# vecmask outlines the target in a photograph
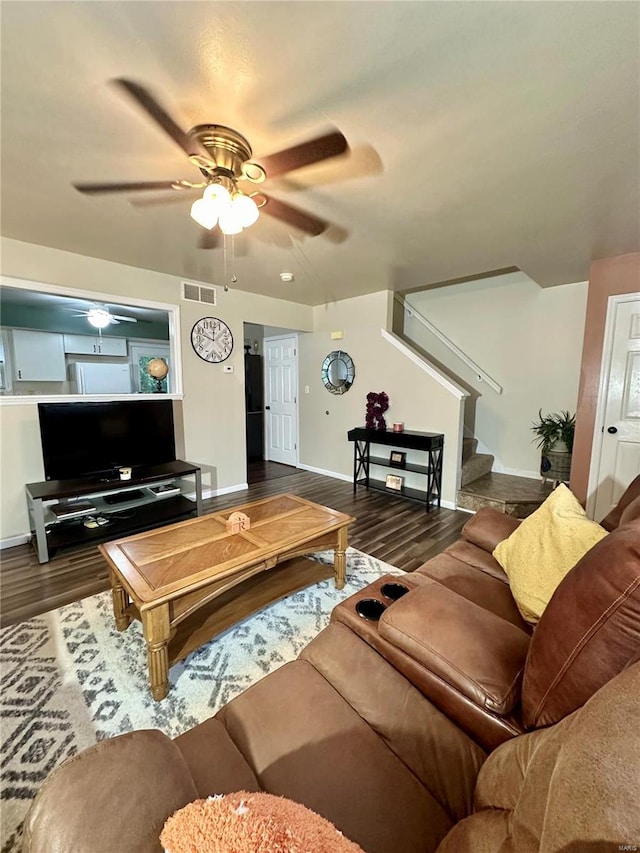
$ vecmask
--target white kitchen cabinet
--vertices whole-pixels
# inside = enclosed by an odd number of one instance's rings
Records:
[[[14,380],[19,381],[49,381],[62,382],[66,380],[65,358],[63,342],[63,336],[58,333],[21,330],[14,329],[12,333],[13,353],[13,364]]]
[[[105,355],[112,356],[127,356],[127,342],[125,338],[107,337],[84,335],[64,334],[64,352],[72,354]]]

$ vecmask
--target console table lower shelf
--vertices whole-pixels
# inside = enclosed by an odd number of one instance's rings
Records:
[[[354,442],[353,488],[355,493],[358,486],[381,491],[390,495],[424,503],[427,513],[433,504],[440,508],[441,492],[444,434],[411,431],[395,432],[362,428],[354,428],[348,432],[348,440]],[[407,473],[414,473],[424,480],[424,488],[403,485],[398,490],[388,487],[386,480],[371,475],[371,466],[390,471],[400,477]],[[378,447],[402,448],[402,463],[394,464],[391,460],[392,449],[387,457],[371,453],[371,444]],[[410,450],[424,453],[425,464],[414,462],[406,462],[406,452]]]

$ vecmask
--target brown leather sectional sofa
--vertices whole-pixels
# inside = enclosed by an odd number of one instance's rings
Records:
[[[172,741],[158,731],[137,731],[97,744],[53,771],[32,805],[25,827],[24,853],[160,853],[159,834],[166,818],[189,801],[217,793],[264,790],[294,799],[321,813],[368,853],[589,853],[640,848],[640,483],[638,477],[609,521],[613,532],[593,548],[563,580],[534,631],[522,620],[492,550],[519,522],[492,510],[481,510],[467,523],[460,541],[410,575],[385,577],[335,608],[331,623],[299,656],[235,698],[212,718]],[[380,618],[369,621],[358,614],[363,599],[377,599]],[[398,598],[397,583],[411,590]]]

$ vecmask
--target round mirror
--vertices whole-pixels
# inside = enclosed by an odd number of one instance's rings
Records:
[[[322,366],[321,375],[323,383],[327,389],[334,394],[342,394],[349,390],[354,381],[355,373],[355,369],[353,361],[347,353],[342,351],[332,351],[324,360]]]

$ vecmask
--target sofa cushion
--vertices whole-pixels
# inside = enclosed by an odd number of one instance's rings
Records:
[[[433,850],[454,822],[440,803],[362,718],[308,661],[296,660],[279,668],[235,698],[216,715],[252,768],[263,790],[300,802],[328,819],[349,838],[371,853],[394,850],[417,853]],[[371,675],[371,684],[377,683],[375,670]]]
[[[429,578],[436,581],[467,599],[531,634],[531,626],[523,620],[512,595],[508,584],[485,571],[479,571],[467,562],[455,557],[454,553],[461,554],[461,550],[449,550],[437,555],[411,574],[411,577]],[[485,554],[488,560],[494,560],[489,553],[467,542],[465,543],[467,552],[471,550]],[[502,569],[496,564],[496,569],[502,573]],[[464,556],[468,559],[470,555],[466,552]]]
[[[431,793],[454,820],[460,820],[472,811],[474,785],[478,771],[486,756],[474,742],[462,734],[457,726],[425,698],[407,679],[343,624],[333,623],[321,632],[301,653],[301,658],[310,662],[315,668],[365,721]]]
[[[492,507],[483,507],[476,512],[464,526],[462,530],[462,536],[470,542],[491,554],[498,544],[512,534],[520,524],[520,520],[499,511]]]
[[[509,714],[519,701],[522,673],[529,644],[529,636],[517,627],[434,581],[411,591],[383,613],[379,623],[380,635],[450,684],[481,707],[499,714]]]
[[[231,793],[238,790],[257,791],[261,790],[253,772],[229,736],[225,728],[216,717],[212,717],[179,736],[173,741],[180,751],[188,766],[200,797]],[[211,755],[216,755],[216,760],[211,762]]]
[[[512,534],[495,548],[493,555],[507,573],[513,595],[524,619],[534,623],[540,618],[553,593],[566,574],[590,548],[607,535],[606,531],[596,523],[588,519],[577,499],[565,485],[561,483],[534,513],[524,520]]]
[[[633,521],[640,520],[640,495],[627,505],[626,505],[620,516],[619,526],[623,526]]]
[[[640,520],[618,528],[590,550],[569,573],[553,596],[534,632],[526,664],[522,696],[524,721],[527,727],[539,727],[556,722],[580,706],[604,684],[621,670],[640,646]]]
[[[617,528],[621,522],[621,517],[629,505],[637,499],[640,499],[640,475],[638,475],[630,484],[625,491],[616,506],[602,519],[601,524],[607,531],[611,531]]]
[[[24,825],[23,853],[66,853],[86,851],[93,853],[123,853],[124,849],[138,853],[158,853],[160,849],[159,837],[165,820],[177,810],[196,798],[198,793],[188,768],[179,750],[167,736],[156,730],[140,730],[103,740],[69,759],[54,770],[41,787],[31,807]]]

